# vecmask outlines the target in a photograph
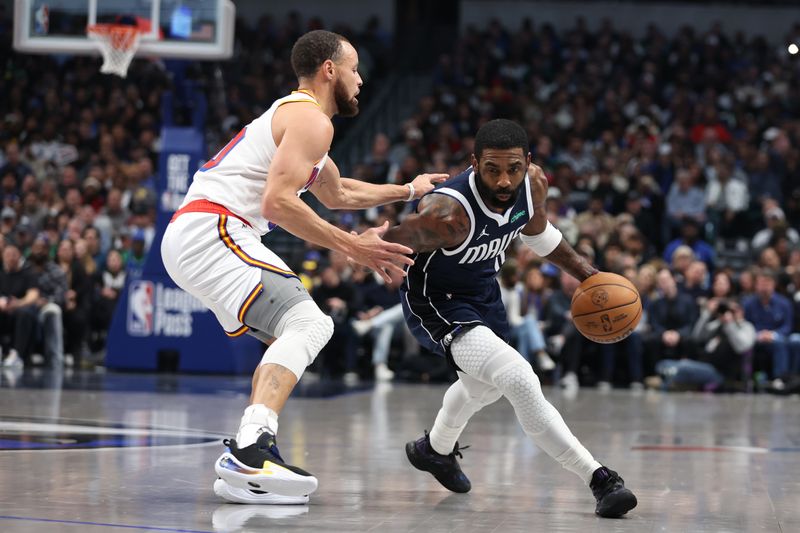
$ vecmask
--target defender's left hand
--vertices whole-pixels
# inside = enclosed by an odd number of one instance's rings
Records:
[[[415,192],[414,198],[417,199],[430,192],[434,189],[436,184],[446,181],[450,176],[447,174],[420,174],[411,183],[414,188]]]

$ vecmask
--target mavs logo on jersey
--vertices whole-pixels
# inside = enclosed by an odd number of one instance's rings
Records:
[[[466,212],[470,222],[469,235],[461,245],[454,249],[443,249],[417,254],[402,287],[402,301],[408,325],[420,342],[429,349],[441,353],[446,352],[448,337],[457,327],[480,323],[487,325],[502,337],[507,337],[506,314],[500,296],[496,275],[505,259],[506,249],[519,234],[533,215],[533,203],[527,175],[515,203],[503,213],[494,212],[485,204],[476,186],[477,177],[471,168],[442,184],[430,194],[444,194],[459,202]]]

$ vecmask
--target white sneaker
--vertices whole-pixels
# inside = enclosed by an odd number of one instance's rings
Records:
[[[352,372],[346,372],[343,376],[343,380],[345,384],[350,385],[354,385],[358,383],[359,381],[359,375],[355,372],[350,371]]]
[[[314,492],[318,486],[318,480],[310,474],[294,467],[290,467],[284,463],[284,466],[266,459],[262,468],[254,468],[242,463],[230,452],[226,451],[218,459],[215,464],[215,473],[231,487],[249,491],[253,489],[260,491],[298,497],[306,496]],[[266,457],[273,457],[274,461],[278,461],[270,454]]]
[[[23,368],[24,364],[22,360],[19,356],[16,350],[12,349],[9,353],[7,357],[3,361],[2,366],[9,368]]]
[[[612,386],[610,382],[604,381],[599,381],[597,384],[597,388],[598,392],[605,393],[609,392],[612,390]]]
[[[553,370],[556,366],[555,362],[552,359],[546,351],[541,351],[537,353],[537,358],[538,364],[540,369],[545,372]]]
[[[780,378],[775,378],[771,383],[772,389],[776,390],[781,391],[785,389],[785,385],[784,381]]]
[[[247,489],[232,486],[223,479],[219,478],[214,482],[213,489],[215,494],[221,498],[231,503],[250,504],[273,505],[302,505],[308,503],[309,499],[309,495],[295,496],[288,496],[271,493],[251,488]]]
[[[239,531],[261,531],[273,529],[275,525],[268,522],[274,520],[292,518],[307,514],[309,510],[308,505],[221,505],[212,512],[212,527],[214,531],[228,532]]]
[[[380,382],[384,382],[391,381],[394,377],[394,372],[388,368],[388,366],[384,363],[380,363],[375,366],[375,380]]]
[[[631,382],[629,385],[630,390],[633,392],[640,392],[644,390],[644,386],[642,382],[634,381],[636,382]]]
[[[350,323],[358,336],[363,336],[371,330],[372,326],[371,320],[355,320]]]
[[[30,361],[32,365],[36,366],[40,366],[44,364],[45,363],[45,359],[43,355],[37,353],[33,353],[30,357]]]
[[[564,375],[561,381],[561,387],[567,390],[574,391],[579,389],[579,383],[577,375],[573,372],[569,372]]]
[[[64,366],[68,368],[72,368],[73,367],[75,363],[75,359],[73,355],[71,354],[65,354],[64,359]]]

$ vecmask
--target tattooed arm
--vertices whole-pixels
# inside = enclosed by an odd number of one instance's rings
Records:
[[[531,164],[528,171],[532,194],[534,214],[522,231],[522,235],[535,236],[541,235],[547,231],[548,225],[546,206],[546,201],[548,182],[541,168],[535,165]],[[562,236],[560,241],[554,249],[544,257],[556,266],[570,274],[581,282],[590,276],[598,272],[583,256],[579,255]],[[555,235],[559,235],[556,230]]]
[[[422,198],[418,207],[418,212],[407,217],[399,225],[389,229],[382,238],[387,241],[403,244],[411,248],[416,252],[429,252],[441,248],[453,248],[459,246],[468,238],[470,230],[470,221],[464,208],[457,200],[444,194],[430,194]]]

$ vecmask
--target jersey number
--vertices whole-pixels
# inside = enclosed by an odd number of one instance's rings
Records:
[[[204,172],[212,169],[219,165],[228,153],[245,137],[246,127],[245,127],[232,139],[212,158],[203,165],[199,170]]]

